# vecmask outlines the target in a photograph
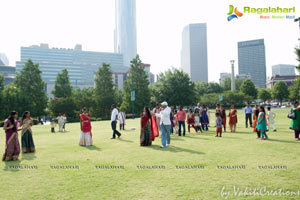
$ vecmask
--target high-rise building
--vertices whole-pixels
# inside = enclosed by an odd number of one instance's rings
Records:
[[[185,27],[182,33],[182,39],[181,62],[181,67],[184,72],[188,73],[192,81],[199,81],[208,82],[208,74],[207,41],[207,28],[206,23],[200,23],[196,24],[190,24]]]
[[[123,60],[124,60],[123,64],[129,68],[131,60],[137,55],[136,29],[136,1],[134,0],[116,0],[115,3],[116,20],[115,35],[115,45],[114,49],[115,53],[123,54]]]
[[[1,53],[0,54],[0,66],[8,66],[9,64],[8,58],[7,58],[5,54]]]
[[[284,64],[279,64],[277,65],[273,65],[272,68],[272,76],[280,75],[281,76],[293,76],[297,75],[295,73],[295,67],[297,66]]]
[[[265,88],[266,86],[266,65],[265,50],[264,39],[260,39],[258,40],[254,40],[238,42],[238,66],[239,74],[241,74],[250,75],[251,79],[257,88]]]
[[[102,64],[102,62],[110,64],[113,74],[113,78],[115,82],[116,88],[121,89],[123,88],[123,82],[125,78],[129,68],[123,65],[123,58],[122,54],[110,53],[96,52],[86,51],[82,51],[81,45],[76,45],[75,49],[54,48],[50,48],[45,44],[40,46],[36,45],[28,47],[21,47],[21,60],[16,63],[16,71],[20,72],[24,65],[27,60],[30,59],[34,62],[39,64],[39,67],[42,72],[42,79],[46,82],[47,86],[47,93],[50,94],[53,89],[57,74],[61,72],[64,68],[68,70],[71,84],[74,88],[83,88],[94,87],[94,83],[95,73]]]
[[[2,65],[4,66],[1,65],[0,68],[0,74],[3,74],[4,76],[4,85],[7,85],[15,80],[16,76],[16,67],[10,66],[6,66]]]
[[[231,78],[231,73],[220,73],[220,77],[219,82],[221,85],[225,80],[227,78]]]

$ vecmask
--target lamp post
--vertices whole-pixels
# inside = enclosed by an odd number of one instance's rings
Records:
[[[234,68],[234,64],[235,60],[230,60],[231,66],[231,90],[234,91],[235,89],[235,79]]]

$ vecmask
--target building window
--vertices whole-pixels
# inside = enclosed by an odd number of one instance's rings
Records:
[[[118,76],[119,75],[115,74],[115,88],[118,89]]]

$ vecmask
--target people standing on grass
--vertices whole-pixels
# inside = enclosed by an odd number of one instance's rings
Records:
[[[181,136],[181,126],[183,129],[183,136],[185,136],[185,131],[186,133],[185,127],[186,113],[184,109],[183,111],[183,106],[180,106],[180,107],[176,114],[176,120],[178,123],[179,128],[178,129],[178,135]]]
[[[65,123],[65,122],[64,118],[62,114],[60,114],[57,118],[58,123],[59,127],[59,132],[63,132],[63,127]]]
[[[18,136],[18,122],[17,120],[18,116],[17,112],[13,111],[12,111],[9,117],[5,120],[3,129],[5,130],[6,136],[5,151],[2,160],[5,161],[17,161],[20,153],[20,148]]]
[[[33,124],[32,118],[30,117],[30,113],[31,112],[27,111],[23,113],[22,120],[20,123],[20,127],[22,127],[21,136],[22,152],[25,153],[35,152],[35,147],[32,134],[32,130],[31,128]]]
[[[170,132],[173,136],[175,124],[174,121],[174,107],[171,107],[171,111],[170,115],[171,127]]]
[[[249,103],[248,103],[246,107],[244,109],[245,114],[246,128],[248,128],[248,120],[251,128],[252,126],[252,109]]]
[[[290,129],[294,130],[294,132],[295,140],[299,141],[300,139],[299,140],[300,128],[300,107],[298,102],[297,100],[294,104],[293,108],[291,109],[291,113],[295,113],[295,115],[294,119],[291,119],[291,122]]]
[[[191,108],[188,112],[187,117],[187,123],[188,129],[188,133],[190,133],[190,126],[192,126],[196,132],[198,132],[195,126],[195,122],[194,115],[192,110]]]
[[[157,103],[155,108],[154,108],[152,112],[156,114],[159,114],[161,110],[160,104],[158,103]],[[160,129],[160,119],[161,121],[160,117],[155,116],[155,119],[158,129]]]
[[[152,119],[150,111],[148,107],[146,107],[145,106],[144,111],[141,116],[141,124],[140,141],[140,146],[151,146],[152,144],[152,129],[151,131],[152,123]]]
[[[215,115],[216,117],[216,122],[215,120],[216,128],[216,136],[214,137],[222,137],[222,121],[221,114],[218,112],[217,111]]]
[[[160,113],[153,113],[155,116],[160,118],[160,122],[161,138],[161,148],[165,148],[166,146],[170,146],[170,128],[171,124],[170,117],[171,110],[168,106],[168,103],[165,101],[161,103],[162,107]]]
[[[123,109],[120,109],[120,111],[118,115],[118,119],[120,122],[120,130],[125,130],[125,127],[126,115]]]
[[[200,119],[200,113],[198,108],[196,108],[194,113],[195,125],[196,129],[201,131],[202,133],[202,129]]]
[[[222,123],[224,130],[225,133],[226,131],[226,123],[227,119],[226,121],[227,118],[226,111],[223,105],[221,105],[221,111],[220,116],[222,119]]]
[[[234,106],[235,105],[232,105],[230,110],[229,113],[229,127],[231,132],[236,132],[236,125],[238,120],[237,119],[237,111]]]
[[[116,135],[117,135],[119,139],[121,137],[121,133],[118,131],[117,131],[116,127],[118,116],[118,111],[115,105],[113,104],[111,107],[111,125],[113,132],[112,138],[110,139],[116,139]]]
[[[267,134],[266,132],[268,131],[267,126],[267,122],[266,118],[265,109],[263,106],[260,106],[259,113],[257,121],[257,127],[256,125],[257,130],[260,134],[261,138],[261,140],[267,140],[268,138]]]
[[[255,107],[253,111],[253,132],[256,132],[257,134],[257,139],[261,138],[260,137],[260,133],[257,129],[256,127],[257,125],[257,121],[259,114],[259,109],[257,105],[255,105]]]
[[[276,115],[275,113],[271,111],[271,107],[266,108],[268,109],[267,116],[269,127],[270,130],[270,124],[272,124],[273,131],[276,132],[277,130],[276,131],[275,121]]]
[[[90,118],[90,114],[88,112],[87,108],[84,108],[83,111],[79,116],[81,128],[81,131],[79,143],[80,146],[91,146],[93,143],[92,138],[91,125]]]
[[[66,132],[66,128],[67,118],[66,114],[64,114],[62,115],[63,119],[63,132]]]
[[[56,124],[55,119],[51,119],[51,132],[54,133],[55,133],[55,128]]]
[[[209,119],[207,114],[208,110],[208,108],[205,104],[203,107],[202,116],[202,123],[201,121],[202,125],[202,129],[206,131],[208,131],[208,129]]]

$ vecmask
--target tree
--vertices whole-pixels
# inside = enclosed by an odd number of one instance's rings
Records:
[[[280,81],[276,83],[272,89],[272,92],[275,99],[279,100],[281,105],[283,100],[288,98],[289,96],[289,91],[287,86],[285,82],[281,81]]]
[[[132,112],[132,106],[134,106],[134,113],[140,113],[142,112],[144,107],[150,105],[150,98],[149,79],[147,75],[141,60],[140,59],[138,55],[131,61],[131,63],[130,70],[128,75],[127,78],[124,83],[123,96],[123,101],[121,107],[121,108],[125,109],[126,112]],[[135,100],[132,104],[131,99],[131,92],[134,91],[135,93]]]
[[[227,107],[231,107],[229,106],[234,105],[236,107],[242,107],[249,98],[250,97],[241,92],[235,91],[227,91],[222,94],[223,95],[223,99],[224,105]]]
[[[76,111],[80,112],[85,106],[93,116],[95,113],[93,112],[96,104],[94,93],[94,88],[87,88],[81,89],[77,88],[79,89],[73,90],[72,98],[73,96],[75,103],[76,107]]]
[[[256,88],[254,84],[250,79],[246,79],[242,84],[240,90],[242,93],[251,97],[252,97],[251,100],[251,101],[257,98],[257,93],[258,93]]]
[[[76,111],[76,105],[74,100],[75,99],[71,97],[68,97],[64,98],[54,98],[50,100],[49,106],[49,110],[50,110],[52,115],[54,116],[58,116],[60,114],[66,114],[66,115],[69,119],[73,119],[77,117],[76,114],[75,109]]]
[[[4,94],[3,96],[4,92],[3,94],[4,88],[4,76],[2,73],[0,76],[0,104],[3,105],[7,105],[2,103],[4,103]],[[4,119],[6,116],[7,115],[3,113],[5,113],[5,109],[4,107],[6,106],[1,106],[0,109],[0,115],[1,119]]]
[[[39,64],[34,63],[29,59],[25,64],[23,68],[19,74],[18,72],[16,76],[15,87],[17,88],[18,96],[23,100],[22,105],[18,104],[17,107],[23,107],[24,105],[24,110],[21,111],[23,112],[26,110],[30,111],[33,117],[34,116],[39,116],[45,114],[45,110],[47,106],[47,95],[45,91],[45,83],[42,79],[41,74],[42,73],[39,68]]]
[[[223,89],[223,91],[227,91],[231,90],[231,78],[225,78],[225,79],[221,85],[221,86]]]
[[[295,48],[295,52],[297,57],[297,61],[299,62],[298,66],[296,66],[296,68],[300,73],[300,48]]]
[[[110,65],[106,63],[102,63],[102,65],[98,70],[96,74],[95,83],[96,84],[95,91],[95,95],[96,107],[94,110],[96,117],[99,117],[107,119],[109,118],[111,105],[115,103],[115,90],[113,81],[112,72]]]
[[[271,89],[265,88],[263,88],[259,90],[258,94],[258,98],[262,100],[264,102],[268,100],[272,99],[272,93]]]
[[[69,77],[67,69],[63,69],[62,72],[57,74],[55,83],[54,90],[53,89],[52,93],[55,97],[62,98],[70,97],[72,94],[72,87],[70,83]]]
[[[240,91],[241,85],[243,84],[244,80],[239,78],[236,78],[235,81],[235,86],[237,91]]]
[[[295,101],[300,99],[300,78],[297,78],[297,80],[293,82],[293,85],[289,87],[289,91],[290,97],[289,95],[290,100]]]
[[[164,73],[161,73],[158,78],[159,81],[154,85],[156,89],[155,88],[156,101],[158,102],[167,101],[169,105],[173,106],[180,105],[189,105],[194,104],[197,99],[196,98],[196,92],[195,85],[190,79],[188,75],[181,70],[175,69],[174,68],[169,70]]]
[[[195,88],[196,86],[196,89],[199,95],[201,96],[205,94],[217,93],[221,93],[223,90],[223,89],[218,83],[210,82],[211,83],[203,82],[197,82]]]

